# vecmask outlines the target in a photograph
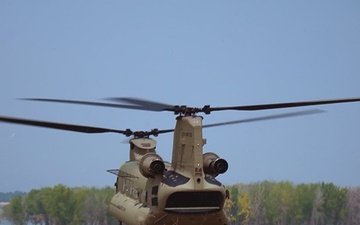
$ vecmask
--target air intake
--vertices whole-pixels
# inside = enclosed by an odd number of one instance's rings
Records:
[[[224,201],[222,193],[217,191],[210,191],[206,192],[176,192],[170,195],[167,200],[165,210],[170,213],[187,213],[191,214],[206,213],[215,212],[220,210]]]

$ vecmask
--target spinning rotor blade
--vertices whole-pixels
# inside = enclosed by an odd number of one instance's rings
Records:
[[[341,99],[327,100],[313,101],[293,102],[282,103],[266,104],[254,105],[242,106],[222,107],[211,107],[210,109],[211,111],[230,110],[250,110],[248,111],[261,110],[273,109],[284,108],[295,107],[308,106],[317,105],[330,104],[341,103],[352,102],[356,102],[360,101],[360,98],[349,98],[345,99]]]
[[[167,104],[156,102],[135,98],[108,98],[107,100],[119,102],[126,102],[132,104],[132,106],[138,106],[139,109],[155,111],[172,111],[176,114],[187,114],[192,115],[201,112],[208,114],[213,111],[233,110],[250,111],[261,110],[274,109],[285,108],[306,106],[319,105],[340,103],[355,102],[359,102],[360,98],[335,99],[331,100],[310,101],[294,102],[279,103],[267,104],[251,105],[241,106],[219,107],[211,107],[207,105],[202,108],[190,107],[184,106],[180,106],[176,105],[174,106]]]
[[[78,104],[83,105],[100,106],[105,107],[124,108],[130,109],[145,110],[143,107],[134,105],[130,105],[116,104],[100,102],[94,102],[84,101],[72,100],[56,99],[38,98],[21,98],[21,100],[34,101],[50,102],[61,103]]]
[[[31,120],[27,119],[7,117],[0,116],[0,122],[14,123],[17,124],[27,125],[40,127],[56,129],[70,131],[86,133],[91,133],[89,134],[98,133],[107,133],[109,132],[122,134],[128,137],[133,135],[135,138],[140,137],[148,137],[151,135],[156,136],[163,133],[173,132],[175,129],[160,130],[156,129],[149,131],[132,131],[129,129],[124,130],[120,130],[104,128],[88,126],[78,125],[59,123],[44,121]]]
[[[120,130],[104,128],[88,126],[78,125],[59,123],[44,121],[32,120],[19,118],[7,117],[0,116],[0,122],[4,122],[18,124],[34,126],[48,128],[71,131],[86,133],[105,133],[109,132],[122,134],[126,136],[143,137],[147,137],[151,135],[156,136],[160,134],[172,132],[175,130],[173,129],[164,129],[162,130],[154,129],[150,131],[132,131],[129,129],[124,130]],[[251,122],[261,121],[266,120],[277,119],[289,117],[309,115],[314,114],[326,112],[321,110],[306,110],[304,111],[294,112],[261,117],[246,119],[231,121],[209,124],[204,125],[201,127],[206,128],[220,126],[242,123]]]
[[[279,103],[267,104],[251,105],[241,106],[219,107],[210,107],[210,105],[206,105],[202,108],[174,105],[157,102],[136,98],[107,98],[106,100],[117,102],[124,102],[130,104],[108,103],[98,102],[94,102],[71,100],[54,99],[36,98],[26,98],[22,100],[40,101],[49,102],[65,103],[78,104],[110,107],[132,109],[154,111],[170,111],[176,114],[193,115],[197,113],[202,112],[206,114],[210,114],[213,111],[233,110],[246,111],[264,110],[273,109],[296,107],[319,105],[328,104],[342,103],[353,102],[359,102],[360,98],[335,99],[331,100],[310,101],[294,102]]]
[[[143,109],[151,111],[173,111],[171,110],[175,107],[172,105],[167,104],[151,101],[142,99],[134,98],[106,98],[106,100],[108,100],[116,102],[126,102],[131,104],[136,105],[140,107],[143,107]]]
[[[204,128],[214,127],[219,126],[229,125],[242,123],[253,122],[268,120],[284,118],[291,117],[308,115],[322,113],[323,113],[326,111],[314,109],[316,110],[308,110],[295,112],[279,114],[267,116],[252,118],[239,120],[223,122],[211,124],[207,124],[202,126]]]
[[[69,124],[58,123],[43,121],[32,120],[19,118],[6,117],[0,116],[0,121],[3,122],[27,125],[40,127],[57,129],[62,130],[72,131],[86,133],[102,133],[111,132],[123,134],[126,134],[127,131],[103,128],[86,126]]]
[[[278,119],[292,117],[309,115],[321,113],[327,112],[326,111],[315,109],[312,110],[309,110],[294,112],[279,114],[267,116],[238,120],[222,122],[218,123],[208,124],[203,125],[202,128],[208,128],[213,127],[230,125],[235,124],[244,123],[261,121],[268,120]],[[157,130],[157,134],[172,132],[176,129],[168,129],[166,130]]]

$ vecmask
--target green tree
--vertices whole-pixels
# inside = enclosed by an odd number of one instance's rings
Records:
[[[111,198],[114,194],[113,188],[107,187],[101,189],[81,187],[82,188],[69,188],[63,185],[58,185],[52,188],[43,188],[39,190],[31,190],[25,200],[25,211],[30,222],[34,224],[58,225],[67,224],[73,225],[82,224],[89,224],[93,225],[100,224],[118,224],[118,221],[108,214],[107,209]]]
[[[336,186],[332,183],[322,183],[321,185],[321,189],[323,193],[324,197],[324,213],[325,215],[324,224],[340,224],[345,218],[346,214],[345,203],[346,203],[347,189]]]
[[[4,216],[7,220],[16,225],[25,225],[26,223],[25,211],[24,207],[23,200],[22,196],[17,196],[13,198],[8,205],[4,206]]]
[[[74,209],[73,216],[71,224],[75,224],[73,225],[80,224],[88,224],[86,223],[85,222],[85,217],[84,217],[86,209],[85,208],[85,202],[89,192],[89,189],[84,187],[80,187],[82,188],[76,188],[72,189],[73,195],[72,197],[74,202]]]
[[[314,199],[315,195],[315,191],[317,186],[316,184],[300,184],[295,186],[293,193],[293,199],[292,214],[291,218],[292,222],[296,224],[300,224],[304,223],[306,224],[310,223],[311,219],[312,212]]]
[[[25,199],[25,210],[28,220],[33,224],[43,224],[48,225],[50,224],[47,209],[45,205],[46,195],[52,190],[49,188],[44,188],[39,190],[35,189],[31,190],[27,195]]]
[[[263,182],[264,188],[265,186],[264,199],[264,204],[265,210],[266,208],[265,215],[266,223],[271,224],[280,224],[281,222],[281,211],[279,206],[281,205],[280,200],[281,202],[281,194],[276,187],[277,184],[275,182],[271,182],[265,181],[267,182]]]
[[[73,198],[73,193],[71,189],[62,185],[58,185],[46,192],[43,197],[44,205],[46,208],[47,214],[50,219],[51,223],[58,225],[67,225],[71,223],[74,215],[75,206],[75,202]]]

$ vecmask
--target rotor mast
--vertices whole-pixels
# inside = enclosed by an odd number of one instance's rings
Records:
[[[201,186],[203,175],[203,145],[205,144],[205,140],[202,136],[202,116],[191,115],[193,116],[179,116],[178,115],[174,133],[174,137],[172,157],[171,170],[175,171],[185,176],[194,178],[194,188],[200,188]]]

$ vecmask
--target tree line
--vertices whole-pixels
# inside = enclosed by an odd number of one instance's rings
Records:
[[[228,215],[232,225],[350,225],[360,225],[360,187],[342,188],[331,183],[299,184],[295,185],[290,182],[278,182],[264,181],[250,184],[237,184],[227,187],[230,195],[226,202],[224,209]],[[36,225],[107,225],[118,224],[118,221],[108,214],[108,205],[114,194],[114,188],[110,187],[98,188],[90,188],[86,187],[70,188],[63,185],[32,190],[25,195],[19,195],[12,198],[10,204],[3,207],[3,217],[13,224],[22,225],[30,223]]]
[[[290,182],[275,182],[266,181],[249,184],[237,184],[229,187],[230,197],[226,204],[225,209],[230,219],[232,224],[251,225],[351,225],[360,225],[360,187],[343,188],[330,183],[302,184],[295,185]]]
[[[36,225],[77,225],[81,224],[86,225],[107,225],[118,224],[118,221],[108,214],[108,204],[111,198],[114,194],[114,188],[108,187],[99,189],[94,187],[90,188],[86,187],[70,188],[63,185],[57,185],[57,186],[31,190],[24,196],[16,196],[10,200],[10,204],[3,207],[3,218],[16,225],[24,225],[30,223]]]
[[[26,195],[26,192],[16,191],[14,192],[0,192],[0,202],[9,202],[13,197],[21,195]]]

